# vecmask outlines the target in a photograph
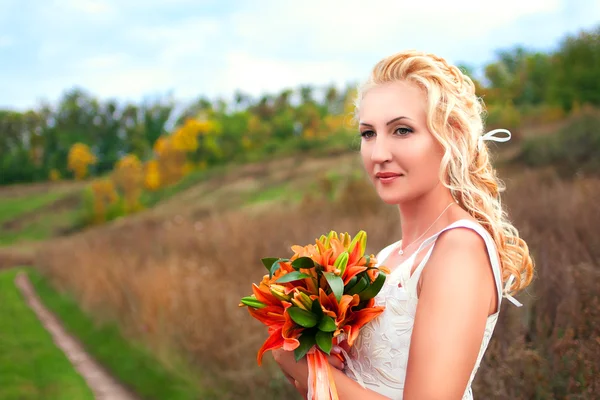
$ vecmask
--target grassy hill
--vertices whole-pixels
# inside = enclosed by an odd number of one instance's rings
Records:
[[[339,183],[360,173],[358,153],[353,152],[340,152],[316,158],[305,155],[277,159],[243,165],[220,167],[213,171],[204,171],[193,173],[181,182],[161,192],[153,194],[156,205],[137,214],[122,218],[122,220],[135,220],[140,218],[177,216],[182,217],[197,217],[226,210],[244,208],[260,208],[276,203],[298,203],[307,192],[317,197],[326,192],[334,190]],[[78,230],[78,217],[81,210],[81,198],[85,182],[66,182],[0,187],[0,247],[14,245],[25,247],[39,241],[64,236]]]

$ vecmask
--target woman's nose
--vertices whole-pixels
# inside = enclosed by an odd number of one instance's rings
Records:
[[[371,155],[371,160],[375,163],[383,163],[387,161],[391,160],[391,152],[388,144],[383,134],[375,137]]]

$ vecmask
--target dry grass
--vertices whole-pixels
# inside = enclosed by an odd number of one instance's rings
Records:
[[[368,251],[374,253],[399,237],[397,211],[381,204],[370,188],[360,181],[351,181],[337,203],[329,203],[321,199],[308,199],[296,209],[241,212],[207,215],[196,221],[190,218],[142,219],[56,241],[38,252],[36,263],[58,287],[73,292],[82,306],[99,320],[117,320],[129,335],[148,342],[167,364],[173,352],[187,356],[192,363],[206,374],[205,385],[227,387],[231,398],[283,398],[293,393],[271,361],[263,369],[256,366],[256,353],[265,337],[265,329],[237,305],[240,297],[249,294],[250,283],[259,281],[264,272],[260,257],[288,255],[291,243],[307,243],[331,229],[353,233],[362,228],[369,233]],[[600,308],[598,291],[600,278],[600,180],[561,182],[551,174],[525,173],[507,182],[509,189],[506,199],[512,218],[532,248],[537,265],[537,277],[528,294],[519,296],[527,307],[517,310],[505,302],[500,321],[475,383],[474,391],[478,398],[511,399],[592,399],[600,390]]]

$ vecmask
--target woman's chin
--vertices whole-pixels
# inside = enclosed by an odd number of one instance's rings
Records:
[[[399,196],[398,194],[383,193],[379,192],[379,196],[382,201],[387,204],[392,205],[396,205],[402,202],[403,200],[403,196]]]

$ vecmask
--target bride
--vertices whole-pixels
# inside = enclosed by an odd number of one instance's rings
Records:
[[[520,306],[512,295],[526,287],[532,279],[533,263],[527,246],[509,220],[501,204],[499,193],[503,189],[490,163],[486,140],[505,141],[511,137],[509,131],[497,130],[483,134],[482,104],[476,95],[472,81],[458,69],[437,56],[414,51],[407,51],[390,56],[376,64],[367,82],[360,88],[356,102],[356,114],[361,137],[361,155],[364,167],[381,199],[386,203],[398,205],[403,239],[390,244],[377,254],[378,262],[392,270],[376,300],[376,305],[385,305],[385,311],[362,329],[356,342],[351,347],[343,346],[348,352],[347,362],[343,364],[335,357],[330,358],[340,399],[473,399],[471,384],[494,330],[503,297]],[[305,397],[308,372],[305,359],[296,363],[292,352],[277,350],[272,353],[287,377]],[[509,136],[494,136],[503,132]]]

